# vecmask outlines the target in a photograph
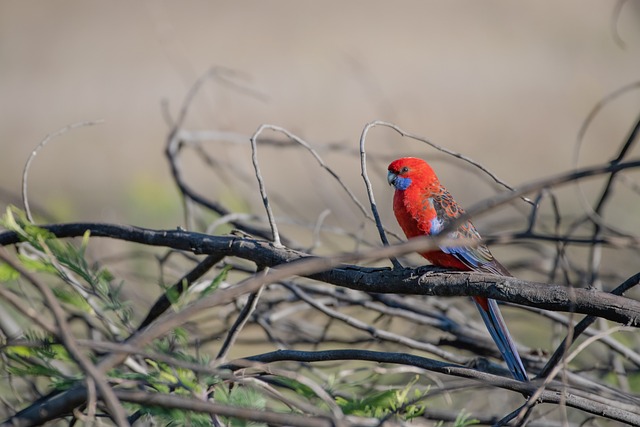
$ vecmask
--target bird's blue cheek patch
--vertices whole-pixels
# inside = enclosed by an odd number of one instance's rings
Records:
[[[396,189],[401,190],[405,190],[410,186],[411,182],[412,182],[410,178],[406,178],[398,176],[395,180],[394,185]]]

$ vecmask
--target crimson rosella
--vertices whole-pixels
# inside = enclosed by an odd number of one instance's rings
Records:
[[[459,206],[450,194],[440,183],[433,170],[426,161],[416,158],[408,157],[393,161],[388,168],[388,182],[395,187],[393,208],[397,221],[408,239],[423,235],[436,235],[455,219],[464,213],[463,209]],[[420,254],[434,265],[458,270],[475,271],[507,276],[511,276],[507,269],[496,260],[485,245],[480,244],[474,247],[461,246],[457,247],[442,247],[438,250],[425,252]],[[484,322],[514,377],[521,381],[528,381],[527,374],[495,300],[482,297],[473,297]],[[449,233],[448,237],[480,240],[480,236],[471,222],[467,221]]]

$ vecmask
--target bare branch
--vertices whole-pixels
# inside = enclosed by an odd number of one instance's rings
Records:
[[[52,140],[72,130],[83,127],[96,125],[97,124],[103,123],[103,120],[95,120],[93,121],[85,121],[72,124],[64,127],[53,133],[46,136],[34,149],[31,153],[24,167],[22,177],[22,200],[27,218],[30,222],[34,222],[32,217],[27,194],[27,188],[28,186],[27,181],[30,165],[40,150]]]
[[[538,375],[541,377],[546,377],[549,373],[559,362],[564,356],[568,349],[568,343],[574,341],[592,324],[597,320],[597,316],[590,315],[581,320],[574,328],[567,337],[563,340],[545,366]],[[610,293],[613,295],[623,295],[628,290],[636,286],[640,283],[640,273],[637,273],[628,279]]]
[[[611,14],[610,23],[610,31],[613,39],[616,44],[622,49],[626,49],[626,44],[620,35],[618,28],[618,23],[624,4],[627,3],[627,0],[617,0],[615,5]]]
[[[260,287],[257,291],[250,294],[245,305],[239,314],[236,320],[228,332],[224,342],[221,346],[216,357],[216,364],[222,363],[226,358],[231,348],[236,341],[239,334],[253,312],[259,300],[264,287]]]
[[[389,243],[385,233],[385,230],[379,215],[371,183],[368,177],[366,162],[366,152],[365,148],[366,136],[369,130],[374,124],[369,124],[364,128],[360,138],[360,153],[361,171],[363,179],[364,180],[371,208],[380,237],[383,245],[389,245]],[[396,258],[394,257],[389,259],[395,268],[402,268],[402,266]]]

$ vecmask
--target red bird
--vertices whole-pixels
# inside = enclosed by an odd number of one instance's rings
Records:
[[[459,206],[447,190],[442,186],[430,165],[422,159],[408,157],[393,161],[388,168],[387,181],[396,188],[393,201],[393,208],[397,221],[408,239],[423,235],[436,235],[456,218],[464,213],[463,209]],[[438,250],[425,252],[420,254],[434,265],[459,270],[482,272],[505,276],[511,276],[507,269],[498,262],[484,244],[473,247],[442,247]],[[514,377],[521,381],[528,381],[527,374],[495,300],[482,297],[473,297],[485,324]],[[448,235],[453,238],[482,239],[471,222],[467,221]]]

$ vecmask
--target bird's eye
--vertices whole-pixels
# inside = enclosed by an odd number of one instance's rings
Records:
[[[403,167],[400,171],[401,174],[403,174],[409,171],[409,168],[405,166],[406,167]]]

